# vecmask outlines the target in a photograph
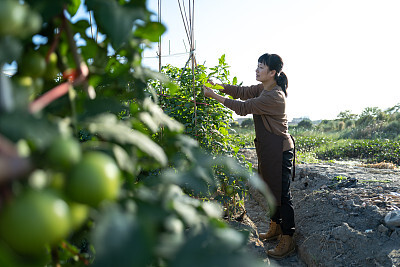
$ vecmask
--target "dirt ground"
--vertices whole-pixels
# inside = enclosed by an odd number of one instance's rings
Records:
[[[277,241],[269,242],[261,242],[258,238],[258,233],[268,231],[268,209],[263,200],[257,192],[251,188],[249,196],[245,200],[246,216],[242,222],[232,222],[233,227],[250,229],[251,237],[248,246],[251,251],[264,260],[266,265],[285,266],[400,266],[400,227],[391,225],[384,220],[390,213],[400,209],[400,169],[380,169],[369,166],[363,166],[358,162],[337,162],[333,163],[304,164],[296,165],[296,176],[291,188],[295,210],[296,233],[295,238],[297,246],[296,253],[282,260],[276,261],[268,258],[265,251],[276,246]],[[243,149],[239,152],[244,154],[247,160],[253,163],[253,167],[258,167],[254,149]]]

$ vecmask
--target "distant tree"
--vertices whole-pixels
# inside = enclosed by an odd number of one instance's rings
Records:
[[[339,121],[338,124],[338,130],[341,131],[345,129],[345,125],[346,125],[344,121]]]
[[[365,126],[374,124],[376,121],[378,116],[382,111],[377,107],[368,107],[364,109],[356,122],[356,125],[359,126]]]
[[[304,119],[298,123],[297,127],[299,128],[308,129],[312,129],[313,125],[312,121],[309,119]]]
[[[400,121],[393,121],[387,125],[384,129],[384,132],[386,137],[395,139],[398,136],[400,136]]]
[[[399,113],[400,111],[400,103],[398,103],[398,104],[386,110],[387,113],[391,114],[395,113]]]
[[[254,122],[252,118],[248,118],[248,119],[243,120],[241,124],[241,127],[244,128],[248,128],[254,126]]]
[[[240,127],[240,124],[236,121],[232,121],[231,123],[230,121],[230,126],[233,127]]]
[[[378,120],[376,121],[384,122],[388,121],[390,119],[390,115],[387,113],[383,111],[380,111],[377,115],[376,119]]]
[[[318,126],[317,125],[318,130],[320,130],[324,132],[327,132],[332,131],[336,129],[336,125],[335,121],[329,120],[322,120]]]
[[[355,120],[357,117],[357,115],[352,113],[351,112],[350,110],[346,110],[341,112],[340,112],[337,117],[337,118],[346,122],[347,121],[351,120]]]
[[[345,128],[354,128],[355,126],[355,121],[351,120],[349,120],[345,122]]]

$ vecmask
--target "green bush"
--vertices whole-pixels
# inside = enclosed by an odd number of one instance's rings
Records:
[[[244,120],[243,120],[241,124],[241,127],[244,128],[253,128],[254,126],[254,122],[252,118],[248,118]]]
[[[317,157],[327,160],[332,159],[358,159],[376,163],[383,162],[390,162],[394,164],[400,165],[399,155],[400,155],[400,141],[380,140],[360,140],[344,139],[331,142],[324,146],[321,146],[315,150]]]
[[[311,120],[309,119],[304,119],[298,123],[297,127],[300,128],[307,129],[311,129],[313,128],[313,124]]]
[[[193,71],[188,68],[180,68],[169,65],[163,67],[162,71],[179,86],[172,91],[167,88],[160,87],[159,81],[153,81],[150,85],[157,90],[159,103],[165,113],[185,126],[185,133],[197,140],[202,148],[206,149],[213,153],[219,154],[224,153],[229,153],[238,149],[234,144],[228,130],[233,120],[232,111],[222,106],[216,101],[210,98],[205,98],[201,87],[210,79],[217,80],[226,83],[235,83],[229,80],[229,67],[225,61],[224,54],[219,60],[219,64],[212,68],[208,68],[202,65],[198,65]]]

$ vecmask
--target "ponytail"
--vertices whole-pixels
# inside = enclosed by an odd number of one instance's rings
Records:
[[[277,83],[277,85],[281,87],[286,97],[287,95],[288,79],[285,73],[281,71],[283,67],[283,63],[282,59],[279,55],[275,54],[270,54],[266,53],[266,54],[261,55],[258,60],[258,62],[267,65],[271,71],[274,70],[276,71],[275,76],[274,78]]]
[[[284,72],[280,72],[279,77],[276,73],[275,79],[277,83],[278,86],[280,86],[285,94],[286,98],[287,96],[288,79]]]

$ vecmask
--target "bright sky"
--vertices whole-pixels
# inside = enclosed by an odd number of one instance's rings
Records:
[[[308,117],[313,120],[322,119],[334,119],[342,111],[349,110],[359,115],[365,107],[378,107],[384,110],[400,102],[400,0],[394,0],[208,0],[195,1],[194,30],[194,37],[196,41],[196,56],[198,63],[211,67],[215,66],[219,57],[225,53],[227,62],[231,67],[231,75],[236,77],[246,85],[256,84],[255,71],[258,57],[264,53],[276,53],[282,57],[285,65],[283,71],[287,74],[289,81],[287,108],[288,118]],[[186,52],[189,48],[177,0],[161,0],[162,20],[168,31],[162,36],[162,55]],[[178,67],[184,67],[188,54],[177,56],[162,57],[162,65],[169,63]],[[158,70],[158,58],[145,58],[144,64]],[[148,8],[157,14],[158,0],[148,0]],[[145,52],[144,57],[156,57],[156,50],[149,49]],[[188,8],[188,0],[181,1]]]

